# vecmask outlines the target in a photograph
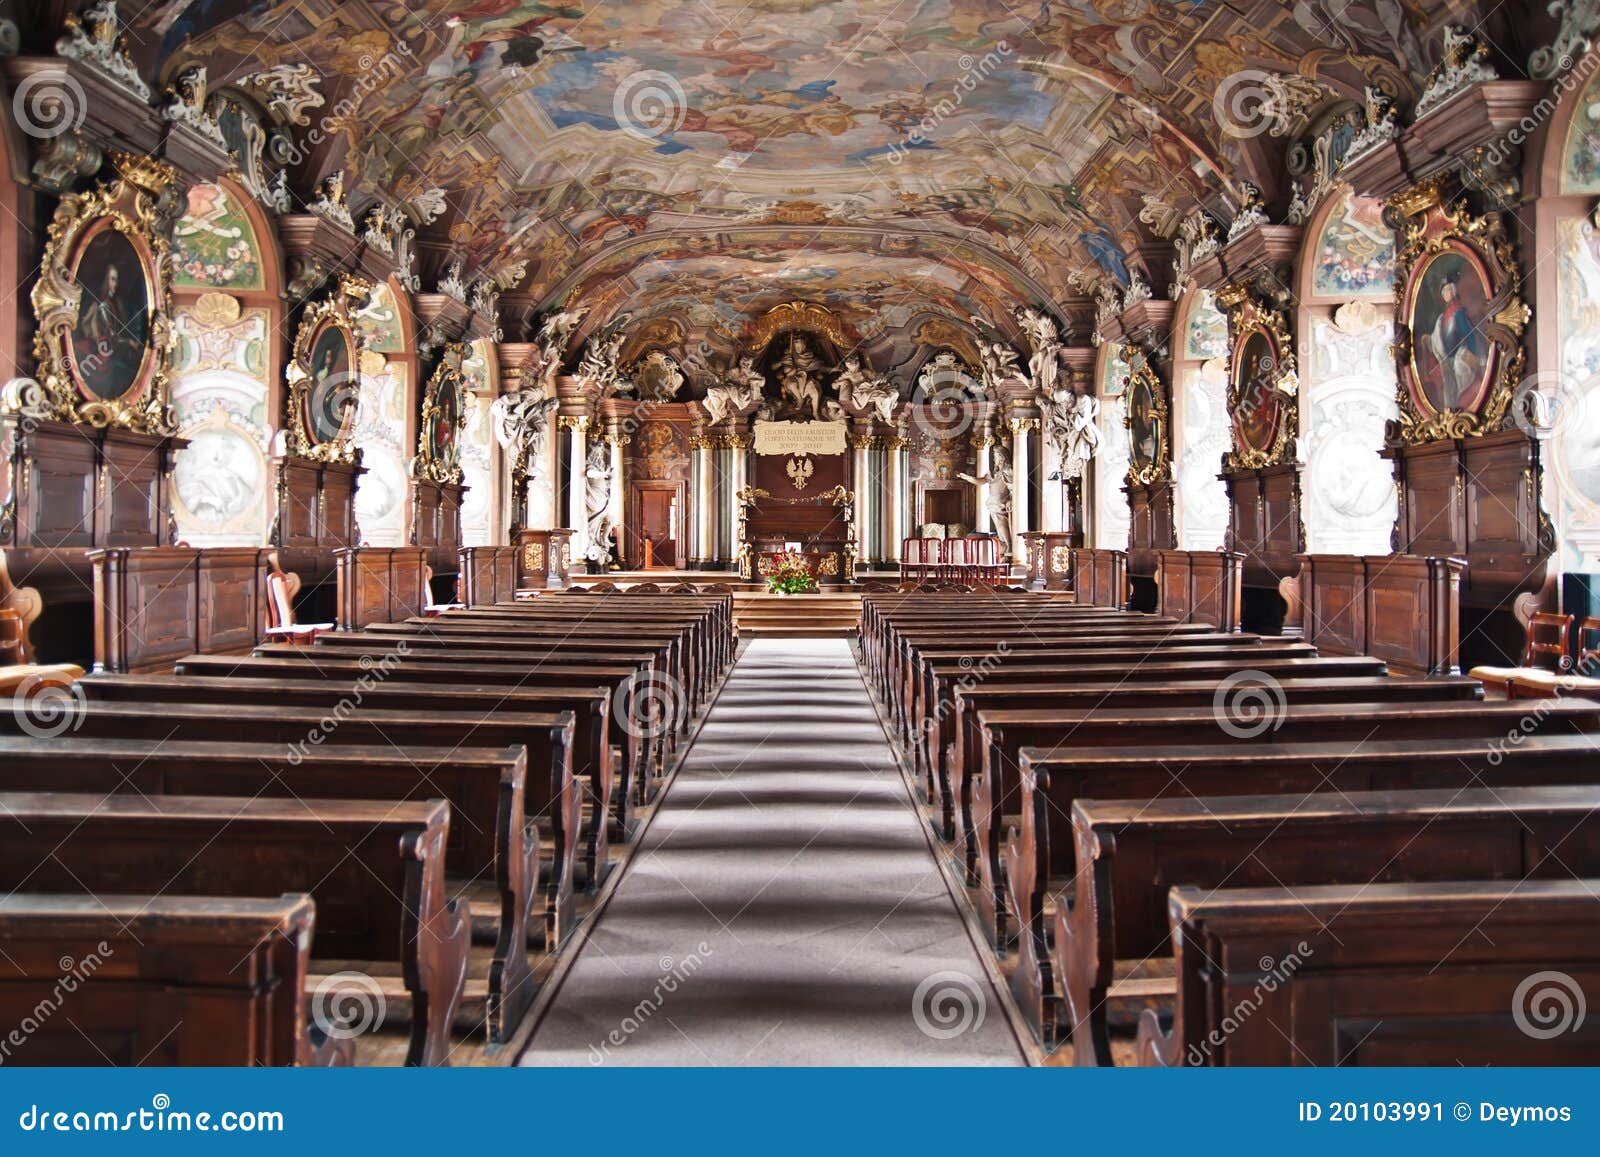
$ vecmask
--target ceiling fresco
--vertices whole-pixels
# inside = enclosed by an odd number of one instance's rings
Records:
[[[952,311],[1066,302],[1096,280],[1126,285],[1151,237],[1151,213],[1203,207],[1228,221],[1245,178],[1284,202],[1283,143],[1236,131],[1218,97],[1240,73],[1295,75],[1312,103],[1358,100],[1369,82],[1414,100],[1446,22],[1479,21],[1483,4],[1446,0],[1042,0],[1015,6],[995,0],[641,0],[549,4],[530,0],[169,1],[130,11],[129,43],[158,84],[191,62],[206,62],[214,88],[281,66],[311,65],[323,103],[306,111],[324,139],[294,176],[297,192],[342,169],[358,205],[374,197],[433,207],[421,248],[435,270],[459,257],[475,272],[523,275],[521,291],[549,306],[603,293],[607,312],[651,315],[690,295],[698,326],[723,327],[789,292],[832,302],[859,316],[926,293]],[[697,233],[710,244],[760,225],[816,226],[812,236],[790,243],[734,241],[726,251],[696,251],[682,238]],[[671,243],[642,270],[627,267],[632,245],[659,235]],[[982,260],[931,253],[930,240],[987,251]],[[914,259],[886,248],[881,234],[900,234]]]

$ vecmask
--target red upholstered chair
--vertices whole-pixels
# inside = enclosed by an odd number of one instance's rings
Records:
[[[946,539],[939,541],[939,564],[937,570],[937,579],[943,583],[964,583],[969,581],[970,564],[966,539]]]
[[[939,561],[939,541],[925,537],[905,538],[902,544],[901,580],[921,584],[928,582],[937,570]]]
[[[1000,561],[998,539],[991,536],[969,536],[964,540],[971,560],[970,581],[978,585],[993,585],[1003,577]]]
[[[1588,617],[1567,633],[1569,638],[1575,637],[1577,651],[1575,664],[1569,669],[1550,671],[1529,668],[1521,671],[1511,678],[1508,692],[1509,698],[1520,699],[1575,695],[1590,698],[1600,698],[1600,618]],[[1571,621],[1572,616],[1561,616]]]
[[[1468,673],[1482,682],[1487,690],[1497,692],[1508,697],[1515,697],[1514,685],[1520,680],[1565,672],[1569,665],[1570,643],[1574,616],[1553,612],[1535,612],[1527,620],[1525,644],[1521,665],[1517,667],[1478,666]]]
[[[331,622],[304,624],[296,623],[293,608],[293,597],[299,586],[299,578],[274,569],[267,575],[268,591],[267,607],[269,624],[265,633],[268,639],[299,644],[309,644],[320,634],[334,629],[335,624]]]

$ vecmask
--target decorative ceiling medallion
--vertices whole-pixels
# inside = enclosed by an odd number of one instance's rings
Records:
[[[344,273],[327,296],[305,308],[285,375],[289,389],[285,422],[288,452],[294,456],[322,462],[359,462],[360,452],[354,444],[353,435],[360,390],[360,344],[353,318],[374,289],[372,283]]]
[[[176,201],[175,170],[159,161],[112,153],[118,176],[85,193],[69,193],[61,199],[51,224],[39,276],[31,294],[36,322],[34,346],[40,390],[31,403],[33,415],[102,428],[110,426],[167,435],[177,429],[169,408],[169,375],[173,337],[168,310],[171,298],[170,215]]]
[[[1398,371],[1399,435],[1408,444],[1481,435],[1502,429],[1525,362],[1523,336],[1532,314],[1520,296],[1520,272],[1501,214],[1471,215],[1464,200],[1444,204],[1437,180],[1397,195],[1388,202],[1392,215],[1402,219],[1403,247],[1397,257],[1398,306],[1394,347]]]
[[[1293,343],[1285,313],[1269,306],[1245,287],[1230,285],[1219,293],[1218,301],[1228,313],[1230,334],[1227,399],[1231,419],[1233,447],[1224,457],[1225,470],[1251,470],[1280,465],[1293,459],[1298,422],[1297,404],[1298,380]]]

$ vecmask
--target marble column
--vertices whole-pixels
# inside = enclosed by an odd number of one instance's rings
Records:
[[[693,569],[703,569],[709,557],[709,528],[711,523],[713,498],[708,483],[711,473],[708,463],[710,453],[709,442],[704,435],[696,434],[690,439],[691,455],[691,487],[692,517],[687,520],[690,530],[689,566]]]
[[[905,438],[898,436],[888,439],[888,468],[889,514],[887,530],[888,536],[886,559],[891,562],[900,562],[902,541],[906,536],[906,526],[909,501],[907,492],[908,470],[908,444]]]
[[[739,433],[728,436],[728,483],[726,497],[727,522],[726,527],[726,556],[731,566],[738,566],[740,547],[738,533],[738,524],[741,505],[739,494],[749,486],[748,457],[754,439],[750,434]]]
[[[1012,541],[1007,546],[1014,558],[1026,558],[1026,552],[1020,547],[1021,535],[1032,530],[1030,511],[1032,495],[1034,491],[1031,448],[1031,433],[1040,425],[1037,418],[1012,418],[1010,424],[1012,435]]]
[[[850,443],[852,451],[852,489],[854,497],[854,529],[858,565],[866,565],[873,561],[870,527],[869,501],[871,496],[870,453],[871,438],[865,434],[851,434]]]
[[[627,537],[625,528],[626,486],[625,447],[630,444],[631,438],[623,432],[620,423],[608,422],[605,440],[609,448],[611,483],[608,503],[609,513],[616,527],[615,539],[619,558],[626,552]],[[642,559],[636,558],[630,561],[636,567],[642,565]]]
[[[569,439],[567,461],[568,493],[567,526],[573,530],[572,545],[572,556],[575,561],[586,558],[588,546],[586,501],[587,495],[587,439],[588,417],[564,415],[560,419],[562,428],[567,431]]]
[[[982,479],[988,477],[992,461],[991,452],[994,440],[986,425],[974,434],[973,443],[975,454],[975,477]],[[979,482],[975,487],[975,503],[974,530],[979,533],[991,532],[993,528],[988,510],[989,486],[987,482]]]

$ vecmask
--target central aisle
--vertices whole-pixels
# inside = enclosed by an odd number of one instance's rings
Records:
[[[726,1065],[877,1064],[1021,1065],[1024,1056],[945,885],[844,639],[756,639],[738,662],[636,854],[523,1056],[522,1064]]]

